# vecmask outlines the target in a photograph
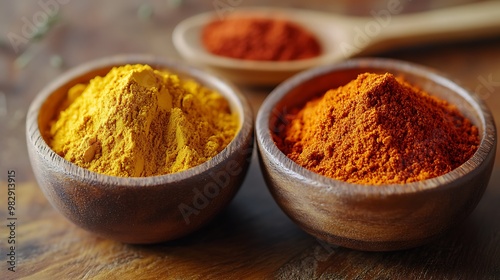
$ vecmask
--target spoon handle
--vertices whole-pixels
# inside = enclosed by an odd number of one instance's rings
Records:
[[[380,30],[379,34],[374,35],[370,44],[365,47],[363,53],[368,53],[377,51],[381,51],[398,47],[427,43],[451,41],[461,39],[475,38],[496,35],[500,35],[500,1],[488,1],[442,9],[419,13],[396,16],[386,16],[385,20],[386,26],[384,27],[381,18],[378,22]],[[371,22],[367,22],[365,25],[366,32],[370,30],[368,26]],[[372,27],[372,31],[377,31]]]

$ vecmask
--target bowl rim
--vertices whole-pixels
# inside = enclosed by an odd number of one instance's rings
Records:
[[[338,63],[316,67],[295,75],[282,83],[271,92],[261,106],[256,118],[256,138],[259,150],[268,155],[268,159],[278,166],[282,167],[283,171],[302,181],[306,185],[326,191],[333,191],[341,195],[350,196],[356,196],[360,194],[380,196],[406,194],[445,188],[454,187],[451,183],[472,173],[480,167],[492,152],[496,151],[496,127],[491,113],[485,103],[476,93],[472,92],[449,78],[444,74],[432,68],[401,60],[382,58],[367,58],[351,59]],[[445,174],[425,180],[403,184],[393,184],[371,185],[351,183],[321,175],[301,166],[289,158],[275,145],[264,145],[264,142],[274,143],[269,125],[271,114],[280,100],[296,87],[312,79],[335,72],[352,69],[368,67],[383,70],[400,72],[420,76],[425,76],[429,80],[453,91],[473,107],[479,118],[480,124],[484,129],[478,148],[471,158],[455,169]]]
[[[84,180],[88,182],[98,183],[103,188],[119,186],[124,187],[137,187],[154,186],[177,182],[188,179],[203,173],[220,164],[234,153],[239,152],[245,154],[243,148],[245,144],[243,140],[253,133],[253,113],[248,101],[238,88],[228,81],[202,69],[176,60],[154,55],[144,54],[119,54],[99,58],[77,65],[60,75],[40,90],[32,101],[28,110],[26,121],[27,145],[32,146],[39,155],[54,168],[77,180]],[[98,173],[79,166],[65,159],[53,151],[43,138],[40,131],[38,120],[40,109],[52,93],[71,81],[92,71],[128,64],[148,64],[154,69],[166,69],[177,75],[186,77],[218,92],[228,101],[240,120],[239,130],[228,145],[214,157],[196,166],[180,172],[144,177],[122,177]],[[252,152],[247,152],[249,158]]]

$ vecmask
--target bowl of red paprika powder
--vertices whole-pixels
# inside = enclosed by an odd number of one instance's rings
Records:
[[[487,186],[492,170],[496,148],[496,128],[490,111],[478,96],[432,69],[402,61],[372,58],[362,58],[317,68],[298,74],[278,86],[266,99],[259,111],[256,122],[256,135],[261,167],[268,187],[277,203],[288,216],[304,230],[318,239],[341,246],[365,251],[389,251],[415,247],[432,241],[466,218],[478,204]]]

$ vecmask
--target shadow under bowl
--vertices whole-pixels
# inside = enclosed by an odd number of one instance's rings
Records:
[[[401,61],[385,59],[367,58],[351,60],[341,63],[313,69],[294,76],[277,87],[268,97],[260,108],[256,122],[256,135],[261,167],[269,189],[277,203],[288,216],[304,230],[318,239],[341,246],[365,251],[384,251],[404,249],[419,246],[436,238],[469,215],[479,202],[487,186],[493,167],[496,148],[496,129],[491,113],[480,98],[432,69]],[[353,184],[319,175],[299,165],[287,157],[275,144],[272,137],[273,130],[282,122],[283,116],[293,108],[301,107],[309,100],[329,90],[346,84],[364,72],[379,73],[390,72],[397,76],[401,75],[408,82],[452,104],[479,129],[480,147],[469,160],[454,170],[441,176],[417,182],[404,184],[391,184],[378,186]]]
[[[77,67],[63,75],[51,83],[40,92],[31,104],[27,117],[27,142],[30,159],[34,173],[41,189],[52,206],[73,223],[89,231],[104,237],[127,243],[153,243],[166,241],[181,237],[194,231],[208,222],[230,202],[242,184],[250,163],[253,143],[253,116],[248,102],[236,88],[220,79],[195,68],[184,66],[162,58],[145,55],[124,55],[101,59]],[[202,85],[217,91],[227,99],[233,112],[239,115],[240,127],[239,132],[224,150],[205,163],[181,172],[159,176],[143,177],[117,177],[96,173],[73,164],[55,153],[47,144],[49,124],[59,112],[58,108],[66,97],[69,88],[78,83],[85,83],[96,76],[105,76],[113,67],[128,64],[147,64],[156,69],[166,70],[184,77],[193,79]]]

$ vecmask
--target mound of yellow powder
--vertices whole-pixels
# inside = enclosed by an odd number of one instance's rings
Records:
[[[96,77],[90,81],[88,85],[78,84],[69,90],[67,100],[68,106],[60,114],[51,127],[49,144],[54,151],[69,161],[95,172],[124,177],[139,177],[159,175],[182,171],[200,164],[213,157],[225,148],[235,135],[239,125],[237,116],[231,113],[228,102],[219,94],[203,87],[191,80],[182,80],[174,74],[156,70],[146,65],[128,65],[112,69],[105,77]]]

